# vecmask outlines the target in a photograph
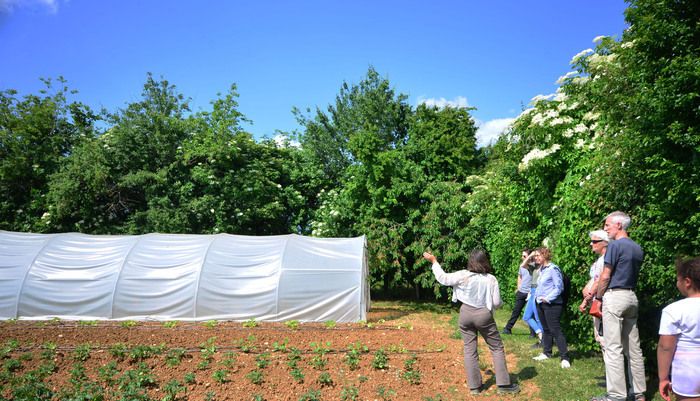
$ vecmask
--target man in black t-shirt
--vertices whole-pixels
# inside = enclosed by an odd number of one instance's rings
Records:
[[[627,400],[627,390],[624,363],[624,356],[629,358],[630,384],[636,401],[644,400],[646,388],[644,366],[637,325],[638,313],[638,301],[634,291],[636,287],[644,255],[641,247],[628,237],[627,230],[632,220],[625,212],[617,211],[606,216],[604,228],[611,240],[604,258],[604,266],[596,297],[603,300],[603,327],[605,344],[604,357],[606,371],[607,395],[600,397],[593,397],[594,401]]]

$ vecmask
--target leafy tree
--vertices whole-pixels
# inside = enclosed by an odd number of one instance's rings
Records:
[[[28,95],[19,100],[16,90],[0,91],[0,192],[4,193],[0,201],[0,228],[19,231],[44,230],[52,217],[47,213],[45,200],[50,175],[57,171],[63,158],[70,153],[75,145],[94,135],[93,123],[98,118],[84,105],[77,102],[69,102],[67,97],[71,94],[64,79],[59,76],[57,89],[51,79],[42,79],[46,87],[37,95]]]

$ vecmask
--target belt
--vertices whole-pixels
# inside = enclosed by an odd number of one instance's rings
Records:
[[[633,291],[633,289],[627,288],[611,288],[606,291]]]

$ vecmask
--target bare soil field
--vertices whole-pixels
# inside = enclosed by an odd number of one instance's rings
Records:
[[[455,338],[449,314],[407,309],[391,302],[372,309],[367,323],[342,324],[302,323],[297,326],[293,324],[258,322],[181,322],[170,324],[158,322],[128,322],[17,321],[0,323],[1,364],[0,399],[20,399],[22,392],[17,390],[38,376],[46,388],[45,399],[79,399],[92,391],[107,400],[383,400],[472,400],[464,377],[461,340]],[[497,395],[488,351],[481,348],[483,374],[487,390],[477,399],[494,400],[504,398]],[[537,389],[524,385],[522,394],[531,398]],[[508,363],[512,373],[517,362],[508,354]]]

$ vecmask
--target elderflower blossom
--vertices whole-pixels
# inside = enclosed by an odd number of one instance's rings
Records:
[[[563,102],[564,101],[568,98],[568,96],[567,94],[563,92],[557,91],[557,93],[555,97],[554,98],[555,101]]]
[[[593,50],[589,48],[578,53],[571,59],[570,64],[574,64],[578,62],[579,60],[580,59],[586,56],[591,53],[593,53]]]
[[[574,77],[571,82],[573,84],[578,85],[582,85],[589,81],[591,79],[588,77]]]
[[[548,100],[552,99],[555,95],[556,94],[552,94],[546,95],[538,94],[532,98],[530,103],[534,105],[535,105],[539,102],[544,100]]]
[[[519,167],[519,171],[523,171],[527,168],[531,161],[544,158],[555,152],[560,149],[561,146],[558,144],[553,144],[549,149],[542,150],[535,148],[525,155],[521,161]]]
[[[574,130],[572,128],[568,128],[568,129],[564,131],[562,135],[567,138],[572,138],[574,134]]]
[[[621,48],[626,49],[628,49],[634,47],[635,44],[634,41],[629,41],[621,44]]]
[[[560,85],[566,82],[566,80],[578,74],[578,72],[576,71],[570,71],[565,74],[566,75],[561,76],[557,79],[556,83]]]
[[[599,115],[601,114],[590,111],[586,113],[585,113],[583,117],[584,122],[585,121],[589,121],[596,120],[601,116]]]

